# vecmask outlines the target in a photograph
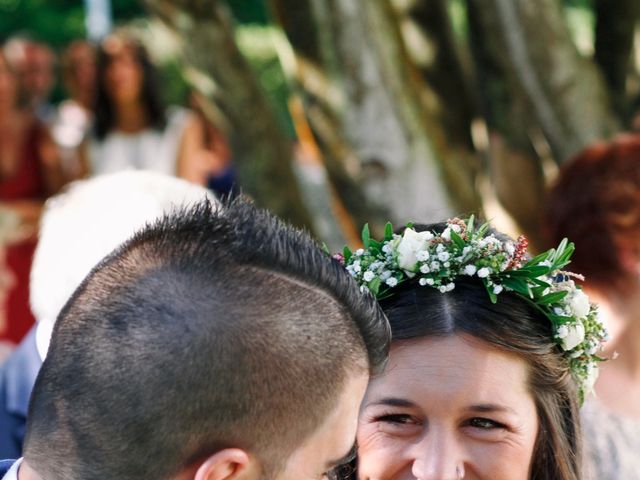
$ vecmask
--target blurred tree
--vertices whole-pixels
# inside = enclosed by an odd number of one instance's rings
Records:
[[[292,169],[291,160],[293,154],[292,143],[283,132],[251,68],[237,47],[228,6],[218,0],[147,0],[148,7],[172,29],[182,41],[182,52],[187,65],[186,74],[196,88],[220,106],[230,123],[236,138],[235,158],[242,186],[261,206],[266,207],[296,224],[310,227],[312,223],[301,198]]]

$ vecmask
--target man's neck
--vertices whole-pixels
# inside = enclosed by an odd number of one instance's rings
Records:
[[[18,480],[43,480],[41,476],[30,466],[26,460],[23,460],[19,467],[18,474]]]

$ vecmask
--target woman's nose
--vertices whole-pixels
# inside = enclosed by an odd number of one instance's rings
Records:
[[[463,479],[465,474],[464,467],[464,459],[461,450],[453,434],[443,431],[432,430],[427,432],[421,442],[417,443],[414,448],[414,458],[412,466],[412,474],[418,480],[458,480]]]

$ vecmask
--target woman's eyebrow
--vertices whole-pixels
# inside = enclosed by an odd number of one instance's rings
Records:
[[[374,406],[383,406],[404,407],[411,408],[416,407],[416,404],[406,399],[394,397],[387,397],[367,404],[367,407]]]
[[[478,413],[491,413],[498,412],[515,413],[515,411],[510,407],[504,405],[487,403],[489,404],[481,404],[471,405],[466,408],[467,411]]]

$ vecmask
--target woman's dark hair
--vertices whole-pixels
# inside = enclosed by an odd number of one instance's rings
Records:
[[[392,295],[380,301],[392,329],[392,342],[427,337],[447,337],[459,334],[471,336],[503,351],[514,354],[525,361],[529,368],[529,387],[536,405],[540,426],[533,455],[531,480],[579,480],[581,447],[577,390],[564,357],[552,339],[552,328],[549,319],[529,305],[525,300],[513,293],[505,292],[499,295],[497,304],[492,304],[484,286],[478,278],[462,277],[455,280],[455,290],[441,294],[437,289],[419,285],[415,279],[394,288]],[[414,226],[415,230],[441,232],[446,228],[444,224]]]
[[[141,43],[129,36],[122,34],[115,34],[104,40],[98,49],[97,58],[97,85],[94,112],[95,117],[94,132],[97,139],[103,140],[115,125],[115,116],[114,105],[105,85],[106,72],[113,59],[113,52],[106,46],[115,42],[121,43],[123,48],[131,49],[135,59],[142,69],[142,74],[141,100],[145,109],[147,120],[152,128],[159,130],[163,130],[166,124],[165,106],[161,96],[158,79],[158,73],[151,61],[147,51]]]

